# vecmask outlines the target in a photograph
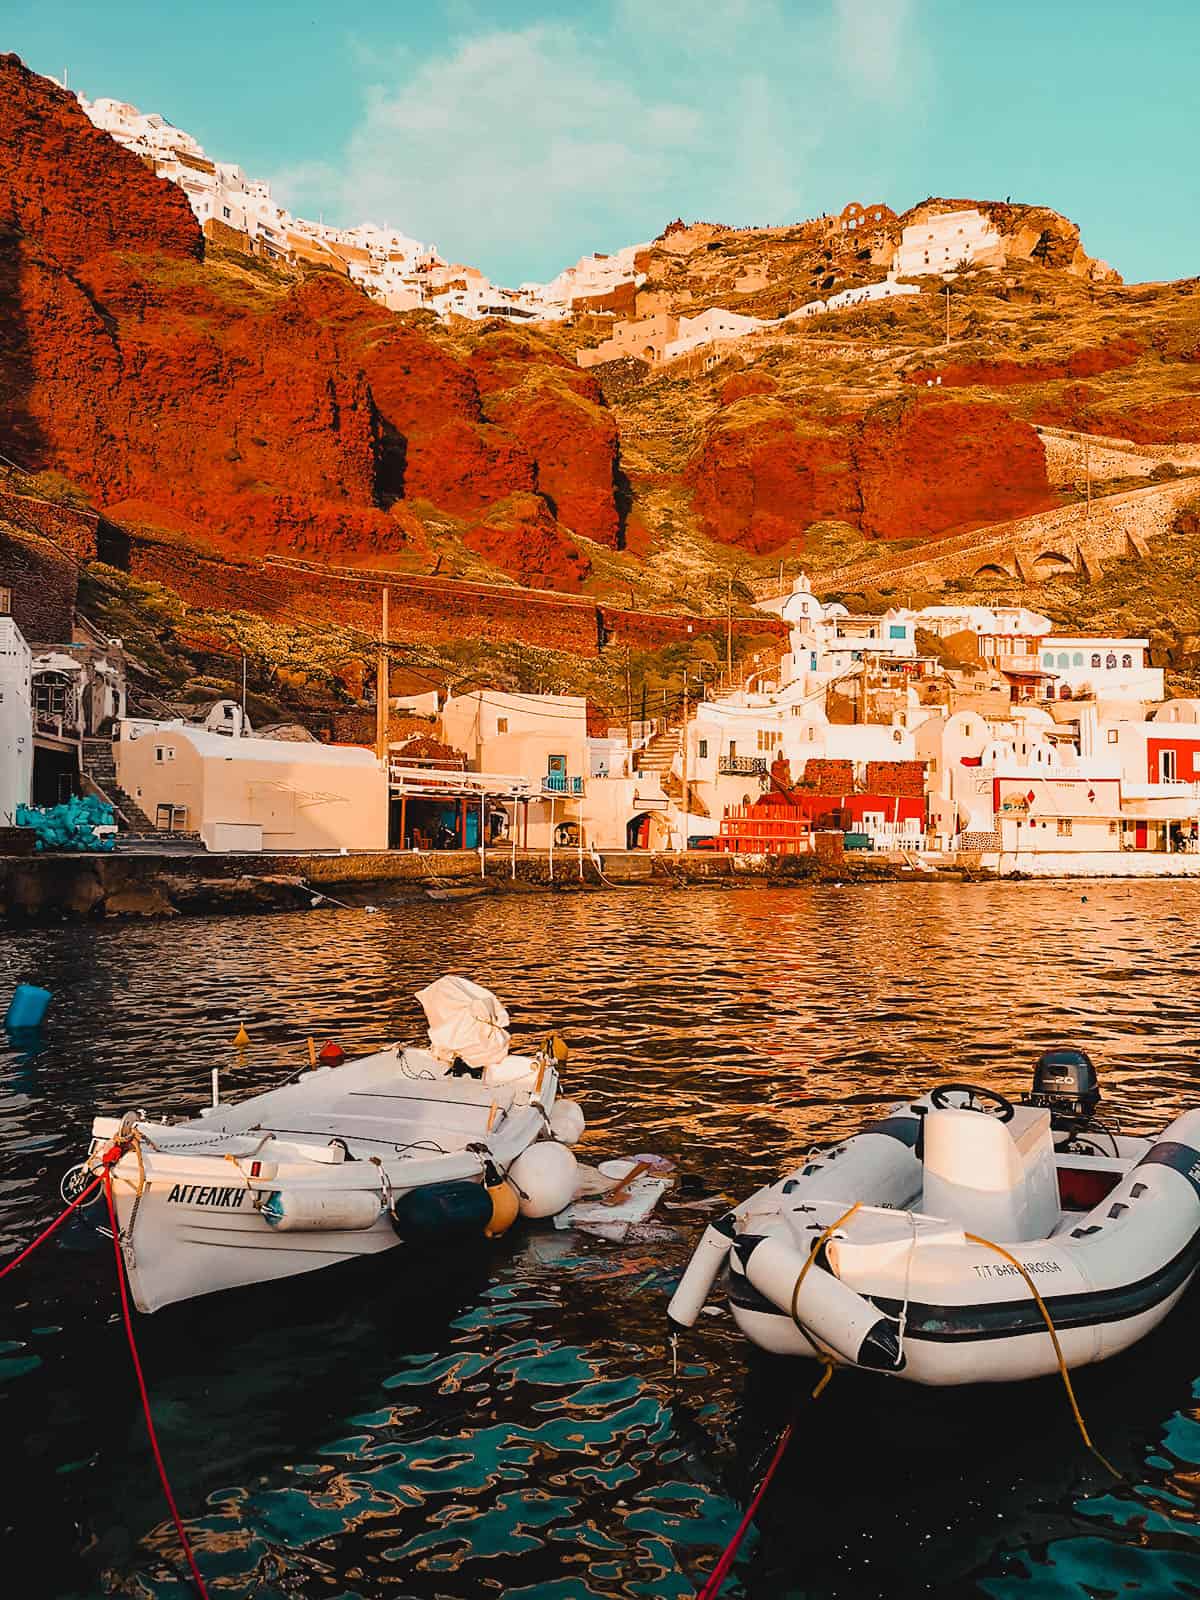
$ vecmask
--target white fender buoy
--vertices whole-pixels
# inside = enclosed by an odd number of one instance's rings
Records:
[[[902,1363],[895,1322],[883,1316],[874,1305],[814,1262],[801,1285],[796,1313],[801,1324],[849,1364],[896,1371]],[[794,1289],[807,1258],[779,1239],[769,1236],[736,1246],[750,1284],[781,1311],[791,1316]]]
[[[293,1188],[273,1191],[261,1208],[261,1213],[269,1225],[279,1231],[353,1231],[364,1230],[374,1225],[381,1215],[381,1200],[378,1190],[362,1190],[331,1192]]]
[[[549,1119],[550,1129],[556,1139],[564,1144],[572,1146],[578,1142],[585,1128],[585,1118],[581,1106],[573,1100],[563,1099],[557,1101]]]
[[[525,1218],[540,1219],[554,1215],[568,1205],[575,1196],[578,1166],[576,1159],[567,1147],[556,1142],[544,1141],[535,1144],[524,1151],[508,1169],[508,1175],[520,1193],[520,1211]]]
[[[729,1213],[707,1226],[667,1308],[667,1315],[672,1323],[688,1328],[693,1327],[706,1301],[718,1274],[727,1259],[733,1240],[735,1223],[733,1213]]]

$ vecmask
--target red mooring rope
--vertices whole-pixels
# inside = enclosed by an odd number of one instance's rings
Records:
[[[697,1600],[713,1600],[719,1595],[747,1532],[773,1475],[785,1453],[793,1432],[793,1424],[789,1423],[782,1433],[760,1484],[733,1536],[725,1548],[711,1574],[697,1595]]]
[[[80,1193],[53,1222],[10,1262],[6,1263],[0,1271],[0,1280],[16,1268],[22,1262],[63,1223],[70,1214],[103,1182],[103,1178],[98,1176],[85,1190]]]
[[[199,1571],[179,1514],[158,1443],[151,1413],[149,1398],[135,1341],[112,1191],[111,1166],[122,1154],[121,1146],[113,1145],[102,1158],[102,1172],[24,1250],[0,1269],[0,1280],[16,1268],[42,1243],[103,1183],[113,1239],[119,1293],[125,1328],[138,1385],[150,1444],[167,1502],[197,1590],[202,1600],[209,1600],[208,1592]]]
[[[124,1323],[142,1404],[148,1437],[166,1500],[197,1590],[203,1600],[209,1600],[208,1593],[199,1570],[179,1513],[159,1446],[153,1421],[149,1397],[135,1340],[126,1282],[126,1277],[112,1192],[111,1170],[106,1165],[103,1179],[112,1233],[118,1285]]]

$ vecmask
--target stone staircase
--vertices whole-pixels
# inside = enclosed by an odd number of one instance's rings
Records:
[[[682,747],[682,725],[675,725],[667,728],[653,737],[639,754],[637,764],[639,773],[649,773],[668,774]]]
[[[84,738],[82,760],[85,786],[113,808],[118,828],[118,842],[120,846],[172,845],[185,848],[203,848],[199,835],[193,831],[174,831],[158,828],[132,797],[118,783],[111,741],[106,738]]]

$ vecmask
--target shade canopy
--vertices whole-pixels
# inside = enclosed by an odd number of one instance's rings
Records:
[[[457,975],[445,975],[421,991],[416,996],[426,1014],[432,1054],[449,1063],[456,1055],[475,1068],[484,1068],[501,1063],[509,1053],[508,1014],[495,995],[485,988]]]

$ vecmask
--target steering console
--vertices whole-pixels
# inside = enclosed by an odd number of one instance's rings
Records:
[[[930,1104],[935,1109],[964,1109],[995,1116],[1002,1124],[1012,1121],[1015,1106],[1004,1095],[992,1089],[959,1082],[938,1085],[930,1094]],[[966,1095],[966,1104],[955,1105],[950,1099],[950,1095]],[[990,1107],[980,1101],[990,1103]]]

